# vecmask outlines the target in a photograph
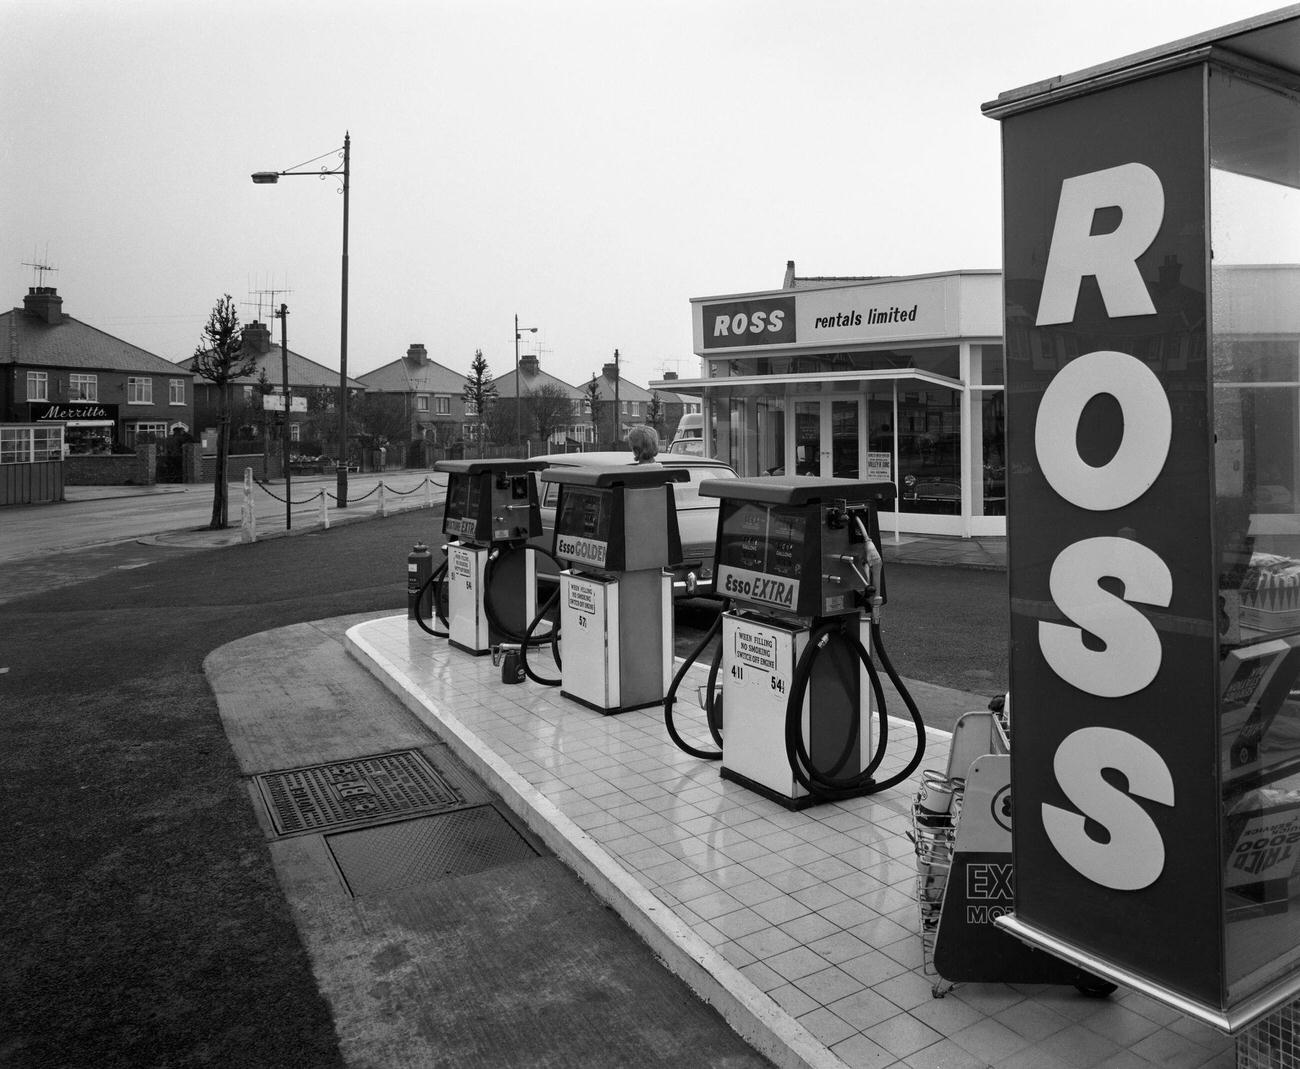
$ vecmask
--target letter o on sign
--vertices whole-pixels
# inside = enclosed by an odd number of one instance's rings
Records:
[[[747,328],[748,322],[748,316],[744,313],[738,313],[733,316],[732,323],[732,333],[736,335],[743,334]]]
[[[1107,511],[1127,506],[1145,493],[1157,479],[1167,459],[1171,441],[1172,419],[1167,397],[1157,376],[1136,358],[1116,351],[1095,351],[1070,362],[1053,379],[1043,394],[1035,426],[1035,449],[1044,476],[1057,493],[1078,507],[1094,511]],[[1097,468],[1084,461],[1077,450],[1077,431],[1084,408],[1098,394],[1109,394],[1119,402],[1123,416],[1123,434],[1119,448],[1109,462]]]

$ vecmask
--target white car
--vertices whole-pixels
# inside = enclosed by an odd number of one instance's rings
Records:
[[[677,574],[675,588],[681,596],[706,595],[713,593],[714,559],[720,498],[699,496],[699,485],[702,480],[737,478],[735,470],[721,461],[699,457],[661,453],[654,460],[667,468],[683,467],[688,471],[689,481],[672,483],[683,552],[683,566],[674,570]],[[607,466],[632,463],[630,453],[625,451],[592,451],[594,452],[549,454],[531,459],[544,461],[547,466]],[[559,488],[557,483],[539,481],[540,505],[543,533],[533,543],[548,551],[553,550],[555,517]],[[544,556],[538,563],[539,578],[545,583],[555,573],[554,564]]]

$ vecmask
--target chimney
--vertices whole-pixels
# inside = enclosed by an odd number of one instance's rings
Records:
[[[796,288],[795,273],[795,261],[788,259],[782,288],[787,290]]]
[[[663,381],[675,380],[679,377],[677,371],[665,371],[663,374]]]
[[[412,343],[408,348],[406,355],[406,359],[417,366],[425,366],[428,362],[428,357],[426,347],[423,343]]]
[[[64,317],[61,309],[62,301],[54,287],[30,287],[24,299],[24,310],[27,314],[43,320],[50,325],[56,325],[62,322]]]
[[[619,370],[618,364],[614,362],[608,362],[603,365],[602,376],[612,381],[617,381],[619,376],[618,374]]]
[[[537,354],[525,354],[520,356],[520,366],[521,374],[532,376],[538,375],[539,369],[539,358]]]
[[[243,327],[243,345],[245,349],[257,354],[264,354],[269,352],[271,348],[271,337],[269,327],[258,320],[254,320]]]

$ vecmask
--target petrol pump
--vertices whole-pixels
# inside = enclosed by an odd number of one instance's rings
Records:
[[[535,472],[545,465],[535,460],[510,460],[438,461],[434,469],[449,474],[443,531],[451,540],[447,547],[448,637],[450,644],[475,655],[484,655],[502,643],[521,639],[534,615],[536,598],[534,556],[526,550],[527,539],[542,534]]]
[[[721,618],[721,661],[723,717],[721,775],[795,810],[820,801],[874,793],[904,780],[918,765],[924,750],[924,731],[919,715],[879,644],[879,611],[884,602],[883,563],[879,550],[878,507],[893,500],[894,485],[835,478],[781,476],[702,482],[700,493],[721,499],[716,554],[716,590],[731,601]],[[878,782],[872,777],[884,754],[887,736],[883,694],[870,651],[873,644],[910,709],[916,728],[916,752],[902,772]],[[880,731],[873,748],[872,693],[880,712]],[[670,733],[678,739],[666,706]]]
[[[664,569],[681,561],[682,553],[672,483],[689,479],[687,471],[651,463],[582,468],[549,467],[540,476],[543,481],[559,483],[553,554],[561,564],[560,627],[564,642],[561,694],[606,715],[657,704],[663,700],[672,665],[672,576]]]

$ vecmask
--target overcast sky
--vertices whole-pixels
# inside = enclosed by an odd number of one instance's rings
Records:
[[[338,368],[342,199],[335,180],[301,176],[255,187],[250,172],[287,169],[340,147],[351,131],[349,373],[355,376],[390,362],[419,341],[438,362],[462,371],[481,348],[498,376],[514,368],[514,315],[527,328],[522,352],[540,351],[543,369],[579,386],[619,349],[625,376],[642,384],[669,371],[694,377],[689,298],[779,287],[788,259],[805,275],[907,274],[1000,267],[1000,129],[979,107],[1000,93],[1268,11],[1280,5],[1252,0],[646,0],[429,0],[425,2],[0,0],[5,44],[0,73],[0,247],[10,304],[41,278],[27,263],[45,263],[70,315],[173,361],[191,356],[214,300],[230,292],[246,322],[285,301],[291,349]]]

